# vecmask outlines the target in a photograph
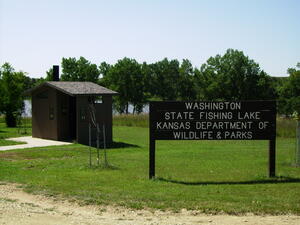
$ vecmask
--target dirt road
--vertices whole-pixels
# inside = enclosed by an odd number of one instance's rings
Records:
[[[38,195],[32,195],[24,192],[14,184],[0,184],[0,225],[7,225],[80,225],[105,225],[124,224],[137,225],[141,224],[150,225],[160,224],[165,225],[177,224],[175,225],[203,224],[216,225],[214,224],[235,225],[245,224],[250,225],[258,225],[267,224],[272,225],[276,224],[285,225],[300,225],[300,216],[289,215],[279,216],[260,216],[250,215],[240,216],[218,215],[206,215],[191,211],[182,210],[180,213],[140,210],[132,210],[123,208],[108,206],[81,206],[77,203],[47,197]]]

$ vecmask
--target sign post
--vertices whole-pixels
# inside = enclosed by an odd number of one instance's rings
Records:
[[[149,163],[149,178],[151,179],[155,177],[155,140],[150,140],[150,152],[149,150],[150,155],[149,160],[150,158]]]
[[[150,130],[149,135],[149,179],[151,179],[155,177],[155,140],[153,136],[153,134]],[[149,124],[155,123],[154,119],[153,114],[150,113],[149,116],[150,123]],[[151,106],[151,103],[150,104]]]
[[[150,114],[149,118],[150,122],[149,151],[149,179],[155,178],[155,141],[158,140],[269,140],[269,177],[275,177],[276,143],[276,101],[237,101],[235,102],[150,102]]]
[[[269,177],[275,177],[276,163],[276,140],[275,138],[269,141]]]

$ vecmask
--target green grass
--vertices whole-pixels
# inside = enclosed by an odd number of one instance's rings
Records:
[[[294,119],[283,119],[279,118],[278,120],[277,118],[277,136],[280,137],[287,137],[294,138],[296,137],[296,133],[297,121]]]
[[[20,142],[9,140],[0,139],[0,146],[7,146],[12,145],[25,144],[25,142]]]
[[[16,145],[20,144],[24,144],[24,142],[18,142],[10,140],[5,140],[8,138],[23,136],[30,136],[31,134],[31,120],[27,119],[26,126],[27,127],[23,126],[22,128],[8,128],[5,123],[3,117],[0,117],[0,146]]]
[[[21,126],[23,127],[9,128],[7,127],[3,118],[3,117],[0,116],[0,141],[3,139],[14,137],[25,136],[31,136],[31,118],[28,118],[26,119],[26,123]]]
[[[108,158],[112,168],[95,167],[88,168],[88,147],[79,144],[12,151],[0,152],[0,181],[5,182],[16,182],[24,185],[27,191],[31,192],[79,199],[86,203],[119,205],[134,208],[142,208],[169,209],[177,211],[183,208],[200,210],[207,213],[217,213],[224,212],[232,214],[251,212],[258,214],[286,214],[291,213],[300,215],[300,168],[293,167],[295,139],[277,138],[277,178],[271,179],[267,178],[268,152],[268,141],[157,141],[156,168],[157,180],[148,180],[148,128],[118,126],[114,128],[115,147],[108,150]],[[93,149],[93,162],[95,166],[96,153]]]
[[[149,115],[147,114],[140,114],[136,115],[128,114],[123,114],[119,115],[115,115],[113,118],[113,124],[116,126],[121,126],[138,127],[148,127],[149,125]]]
[[[0,196],[0,202],[8,202],[13,203],[18,201],[16,199],[2,198]]]

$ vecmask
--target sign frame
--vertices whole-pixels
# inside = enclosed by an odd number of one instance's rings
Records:
[[[268,177],[275,177],[276,163],[276,101],[270,100],[258,100],[256,101],[203,101],[193,102],[189,101],[185,102],[181,101],[151,101],[149,104],[149,179],[155,179],[155,162],[156,140],[269,140],[268,169]],[[168,105],[171,106],[174,115],[179,115],[175,112],[182,112],[182,108],[181,104],[201,104],[207,104],[209,107],[211,103],[220,104],[226,104],[227,106],[231,103],[240,103],[241,106],[247,107],[251,106],[255,109],[259,108],[261,110],[263,117],[267,116],[269,121],[271,122],[270,127],[269,133],[255,134],[253,139],[253,137],[249,139],[237,138],[218,138],[213,137],[213,139],[209,138],[193,139],[186,138],[180,139],[176,139],[169,134],[168,131],[173,132],[173,130],[164,131],[162,137],[159,136],[160,132],[155,129],[155,125],[161,118],[161,112],[165,112]],[[206,111],[200,110],[197,108],[188,112],[222,112],[222,110],[209,109]],[[188,121],[193,122],[198,121],[193,118],[192,120],[185,111],[186,117],[179,117],[184,121]],[[224,110],[227,112],[231,112],[235,107],[231,108]],[[254,118],[253,123],[257,123],[261,121]],[[173,121],[176,121],[177,118],[172,117]],[[202,121],[207,122],[208,120],[203,119]],[[240,112],[238,107],[236,112]],[[244,109],[240,111],[248,112]],[[222,121],[232,121],[228,119]],[[195,127],[191,130],[195,131]],[[240,118],[238,121],[242,121]],[[253,130],[254,132],[257,130]]]

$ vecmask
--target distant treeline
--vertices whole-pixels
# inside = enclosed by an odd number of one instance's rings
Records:
[[[145,62],[139,63],[135,59],[123,58],[113,65],[103,62],[99,63],[99,65],[93,64],[83,57],[77,58],[62,58],[61,67],[62,69],[61,80],[66,81],[92,81],[118,92],[120,95],[115,97],[114,106],[119,113],[128,113],[130,103],[133,107],[133,113],[138,113],[142,112],[143,106],[151,100],[164,100],[197,101],[206,100],[210,101],[227,100],[278,100],[278,112],[283,115],[290,116],[300,111],[300,64],[296,65],[298,69],[287,69],[290,76],[278,78],[272,77],[262,70],[258,64],[247,56],[241,51],[228,49],[224,55],[218,55],[211,57],[203,64],[199,67],[194,67],[188,59],[185,59],[180,62],[176,59],[171,60],[166,58],[160,61],[149,64]],[[52,69],[50,68],[46,73],[46,78],[35,79],[26,77],[24,87],[28,88],[36,85],[46,80],[52,80]]]

